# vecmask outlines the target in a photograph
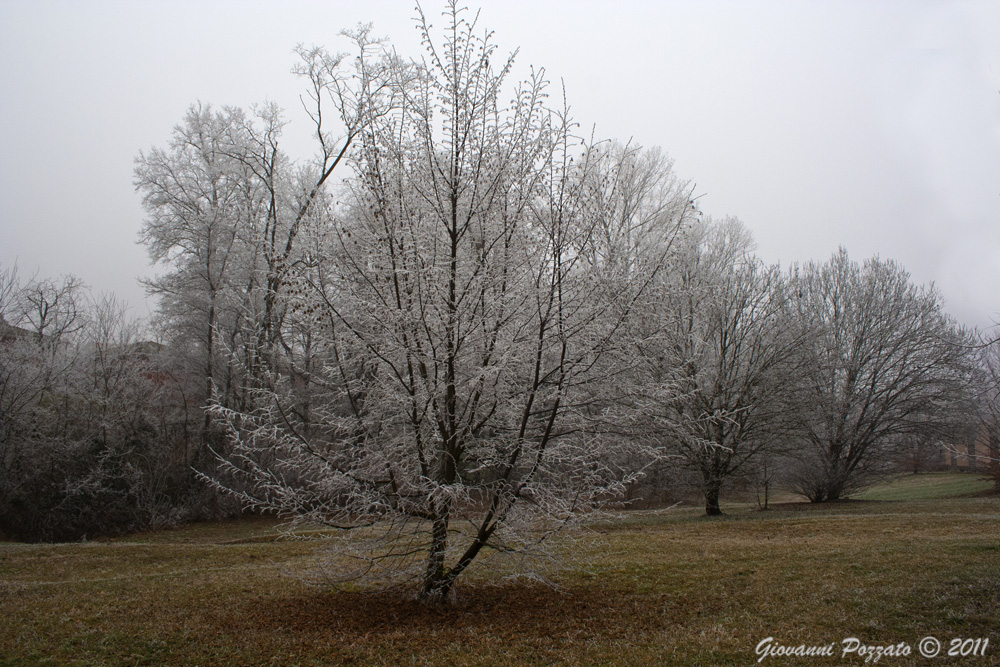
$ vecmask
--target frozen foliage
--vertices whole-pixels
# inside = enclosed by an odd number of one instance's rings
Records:
[[[307,83],[303,100],[316,143],[315,159],[296,162],[280,146],[284,119],[271,104],[251,110],[195,106],[176,129],[170,146],[140,154],[134,175],[148,215],[141,238],[164,271],[148,288],[161,298],[160,321],[185,401],[201,418],[190,436],[198,451],[183,455],[212,487],[254,509],[332,530],[332,557],[320,568],[326,581],[364,578],[412,588],[425,599],[444,600],[470,565],[489,561],[490,572],[531,576],[551,553],[551,538],[607,503],[684,470],[695,476],[709,513],[719,513],[719,491],[734,478],[758,475],[769,485],[777,467],[814,500],[835,499],[880,471],[899,438],[945,428],[965,403],[957,390],[967,375],[962,333],[941,313],[936,293],[914,287],[899,267],[876,259],[859,266],[841,254],[788,275],[754,257],[750,233],[735,220],[702,221],[689,185],[678,180],[666,155],[634,145],[581,139],[564,103],[555,103],[544,69],[515,81],[514,56],[504,57],[470,12],[449,2],[439,33],[418,13],[424,53],[418,61],[405,60],[361,26],[349,34],[353,55],[300,46],[297,73]]]
[[[0,518],[0,533],[26,540],[60,541],[160,526],[176,521],[181,516],[179,490],[194,479],[175,458],[168,425],[173,419],[167,384],[157,373],[159,345],[141,341],[138,324],[127,319],[123,306],[112,298],[91,299],[78,279],[69,276],[59,281],[32,279],[23,285],[12,268],[0,274]]]
[[[486,34],[457,6],[449,6],[441,44],[420,16],[426,54],[422,62],[358,59],[351,75],[316,65],[332,61],[320,51],[306,52],[306,73],[320,102],[336,83],[332,103],[350,128],[343,154],[354,172],[345,184],[342,204],[308,221],[278,297],[285,314],[280,335],[284,347],[266,350],[267,372],[256,374],[245,409],[218,403],[213,413],[231,427],[230,478],[243,484],[238,492],[251,506],[348,531],[341,544],[358,565],[340,573],[373,575],[388,583],[416,581],[423,597],[446,598],[454,582],[482,552],[527,557],[553,533],[621,491],[641,471],[623,464],[636,458],[639,441],[602,436],[602,388],[622,372],[632,309],[662,267],[688,202],[660,154],[622,146],[588,144],[575,136],[566,111],[549,107],[548,84],[541,70],[516,85],[508,81],[514,58],[502,59]]]

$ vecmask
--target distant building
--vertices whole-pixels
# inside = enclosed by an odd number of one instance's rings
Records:
[[[986,425],[981,425],[976,431],[975,436],[968,441],[960,444],[950,444],[945,446],[945,462],[948,468],[954,470],[976,472],[987,472],[993,464],[1000,463],[1000,425],[995,425],[991,428]]]

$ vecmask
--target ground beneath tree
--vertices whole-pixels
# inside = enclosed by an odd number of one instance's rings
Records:
[[[558,590],[535,582],[488,585],[474,577],[460,585],[453,605],[429,606],[402,594],[320,590],[306,586],[293,575],[316,560],[316,542],[276,539],[273,523],[266,520],[194,525],[177,530],[85,544],[43,545],[0,543],[0,664],[157,665],[576,665],[754,665],[756,645],[769,635],[787,644],[839,642],[849,635],[870,643],[916,643],[922,638],[989,637],[993,650],[986,656],[947,659],[950,666],[1000,664],[1000,637],[995,634],[1000,605],[1000,498],[968,497],[937,501],[875,501],[779,506],[769,512],[729,505],[726,516],[707,520],[698,509],[628,513],[624,520],[598,525],[573,554],[578,564],[552,575]],[[891,665],[927,665],[925,658],[893,658]],[[816,665],[816,660],[782,658],[780,665]]]

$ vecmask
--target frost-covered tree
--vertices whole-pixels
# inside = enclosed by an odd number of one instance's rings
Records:
[[[895,262],[873,258],[860,264],[851,260],[843,247],[824,264],[810,263],[793,272],[791,284],[799,325],[811,332],[808,359],[802,373],[800,389],[803,402],[799,414],[803,434],[794,481],[795,489],[815,502],[838,499],[887,471],[893,444],[901,434],[951,433],[966,401],[969,382],[968,336],[943,311],[937,290],[913,285],[908,273]]]
[[[78,279],[20,281],[11,269],[0,274],[0,516],[0,533],[25,540],[66,540],[158,526],[177,518],[183,480],[194,481],[184,468],[175,467],[173,442],[163,425],[162,383],[157,380],[157,345],[140,340],[141,325],[127,318],[124,306],[112,297],[91,299]]]
[[[293,70],[308,82],[303,101],[317,140],[318,154],[306,164],[296,163],[280,144],[285,122],[278,107],[270,103],[247,110],[194,105],[176,128],[168,146],[141,153],[136,160],[135,183],[147,214],[140,235],[153,261],[163,268],[162,274],[147,283],[148,291],[160,298],[158,314],[165,336],[186,368],[176,370],[202,386],[188,398],[201,408],[213,399],[228,407],[245,404],[246,390],[282,364],[281,356],[291,353],[295,343],[284,339],[286,313],[278,297],[293,266],[302,258],[298,238],[329,203],[326,186],[367,123],[373,99],[386,96],[384,67],[391,59],[371,58],[378,46],[363,27],[350,34],[357,50],[349,68],[346,54],[331,55],[320,49],[299,48],[300,64]],[[331,115],[341,122],[342,135],[331,132]],[[203,437],[210,435],[210,413],[204,412]]]
[[[251,238],[264,223],[269,199],[245,155],[250,151],[246,116],[241,110],[229,108],[219,111],[199,105],[189,109],[183,123],[175,128],[169,148],[140,153],[136,161],[135,182],[148,215],[139,234],[153,261],[163,264],[166,271],[146,284],[149,292],[159,297],[159,318],[179,358],[189,362],[188,374],[202,379],[195,400],[203,407],[216,389],[222,391],[228,404],[234,383],[219,338],[234,338],[242,325],[243,306],[237,295],[258,280]]]
[[[230,423],[235,451],[230,472],[254,481],[242,497],[255,506],[339,529],[340,554],[355,557],[358,569],[337,571],[344,576],[381,573],[391,583],[411,582],[426,600],[446,599],[456,580],[483,554],[525,557],[536,554],[550,534],[617,492],[637,473],[621,466],[634,442],[603,437],[587,424],[601,416],[599,387],[614,383],[637,300],[662,266],[668,245],[640,239],[669,239],[685,211],[666,162],[652,153],[589,145],[573,136],[567,112],[550,108],[545,72],[535,70],[523,83],[511,83],[513,57],[501,58],[490,37],[465,10],[450,2],[440,42],[420,14],[425,57],[415,64],[387,60],[386,96],[367,96],[371,106],[348,154],[354,173],[327,223],[317,220],[282,298],[290,319],[311,334],[288,348],[284,368],[275,366],[248,410],[216,410]],[[309,421],[292,408],[302,403],[300,376],[311,380]],[[639,166],[651,178],[646,185],[627,175]]]
[[[766,266],[752,254],[752,238],[738,219],[699,222],[690,228],[669,276],[656,312],[663,322],[661,335],[648,339],[643,357],[648,360],[650,383],[642,411],[664,452],[693,473],[705,498],[707,515],[721,514],[719,501],[722,485],[738,475],[748,473],[767,447],[773,456],[787,443],[790,425],[788,417],[795,385],[788,380],[795,375],[802,340],[789,325],[787,286],[777,266]]]

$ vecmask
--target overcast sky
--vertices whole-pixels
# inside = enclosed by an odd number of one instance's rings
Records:
[[[900,261],[919,283],[936,282],[949,311],[965,324],[987,327],[1000,317],[1000,2],[811,2],[580,0],[483,0],[480,25],[491,28],[502,51],[520,48],[518,73],[542,65],[553,81],[563,80],[576,120],[600,136],[660,146],[673,157],[678,175],[696,183],[702,209],[713,216],[736,215],[754,232],[761,257],[770,262],[825,260],[842,244],[856,260],[875,255]],[[405,56],[420,57],[412,0],[350,1],[91,1],[0,0],[0,124],[5,136],[0,152],[0,269],[17,262],[22,276],[73,273],[96,290],[117,292],[142,316],[149,309],[135,278],[152,273],[144,249],[134,243],[144,214],[132,184],[133,161],[139,150],[163,145],[189,105],[197,101],[244,106],[270,99],[286,108],[292,149],[305,158],[307,128],[298,101],[302,83],[289,73],[296,43],[321,44],[338,51],[340,29],[371,21]],[[423,10],[439,25],[441,4],[427,0]]]

